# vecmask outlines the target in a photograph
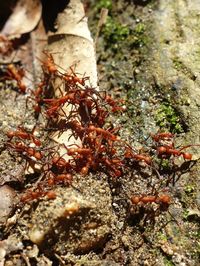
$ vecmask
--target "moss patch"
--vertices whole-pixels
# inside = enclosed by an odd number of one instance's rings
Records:
[[[176,110],[168,101],[161,103],[160,107],[156,110],[155,119],[157,127],[158,125],[161,129],[168,130],[173,133],[181,133],[184,131],[182,126],[181,124],[181,120],[179,114]]]

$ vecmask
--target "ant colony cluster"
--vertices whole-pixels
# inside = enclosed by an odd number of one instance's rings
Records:
[[[124,141],[120,139],[118,134],[119,128],[105,126],[110,112],[123,112],[125,108],[123,100],[115,100],[107,93],[98,91],[94,88],[88,85],[89,81],[89,77],[79,77],[71,68],[69,72],[62,74],[55,63],[51,54],[45,52],[46,60],[42,62],[43,78],[35,90],[27,89],[22,80],[24,73],[22,69],[18,69],[14,64],[8,64],[6,72],[7,77],[16,81],[19,93],[30,93],[26,100],[31,102],[36,118],[41,114],[47,119],[47,128],[51,133],[61,134],[66,131],[70,131],[74,138],[80,140],[80,145],[73,145],[61,144],[67,156],[61,156],[58,151],[58,147],[45,148],[40,140],[36,138],[33,131],[29,133],[24,127],[19,127],[15,130],[11,130],[7,132],[8,140],[6,144],[9,150],[18,153],[32,168],[36,170],[38,165],[42,176],[38,181],[34,189],[30,189],[25,192],[21,198],[21,202],[28,202],[45,196],[50,199],[54,199],[56,195],[53,189],[55,185],[63,185],[70,186],[73,181],[73,177],[76,173],[85,176],[90,172],[103,171],[109,176],[111,181],[115,181],[124,175],[127,168],[130,169],[137,164],[153,168],[155,158],[168,159],[173,160],[174,157],[181,157],[185,160],[191,160],[193,156],[189,153],[184,153],[183,150],[193,145],[189,145],[176,150],[174,146],[174,135],[170,133],[158,133],[151,136],[153,144],[149,152],[139,152]],[[158,190],[156,193],[149,195],[131,195],[130,200],[132,205],[155,203],[159,205],[168,205],[172,202],[170,196],[166,194],[160,194]],[[57,88],[57,92],[52,90],[51,85],[56,79],[60,79],[63,89]],[[66,113],[66,106],[70,107],[70,111]]]

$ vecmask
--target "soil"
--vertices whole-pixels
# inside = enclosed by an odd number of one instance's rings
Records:
[[[159,132],[170,132],[174,134],[173,140],[176,150],[183,146],[200,144],[199,110],[200,96],[199,84],[200,80],[199,63],[199,22],[200,2],[187,0],[117,1],[102,0],[85,2],[90,28],[94,37],[97,31],[97,25],[101,8],[107,8],[109,12],[106,25],[101,29],[96,48],[100,90],[110,93],[116,99],[125,101],[126,111],[110,115],[107,123],[119,128],[119,134],[122,140],[131,145],[138,152],[152,156],[153,163],[149,165],[142,161],[137,161],[125,168],[123,176],[114,179],[102,172],[90,173],[84,177],[77,174],[74,178],[72,186],[59,186],[55,188],[56,199],[41,198],[23,205],[18,198],[25,189],[33,186],[40,175],[25,171],[25,161],[5,145],[7,131],[22,125],[31,130],[37,122],[26,96],[19,93],[16,88],[16,84],[9,80],[0,83],[0,99],[1,103],[0,116],[0,145],[1,197],[8,190],[7,202],[1,203],[0,213],[2,217],[0,221],[1,228],[0,257],[5,265],[112,265],[156,265],[160,266],[185,265],[198,265],[200,254],[199,230],[200,212],[199,175],[200,169],[199,159],[200,155],[199,146],[189,146],[186,151],[193,154],[192,160],[184,160],[182,156],[170,156],[163,159],[157,157],[156,145],[151,136]],[[131,196],[153,195],[157,197],[164,194],[170,195],[171,201],[169,206],[158,202],[132,204]],[[48,143],[48,132],[44,129],[45,121],[41,117],[40,130],[36,134],[44,143]],[[2,71],[5,66],[0,64]]]

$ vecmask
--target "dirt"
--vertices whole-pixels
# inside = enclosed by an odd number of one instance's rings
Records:
[[[2,107],[0,111],[1,137],[1,160],[0,164],[1,176],[1,185],[6,184],[15,190],[17,203],[6,213],[7,221],[1,219],[1,231],[0,256],[5,265],[156,265],[194,265],[198,265],[200,252],[199,231],[200,210],[199,177],[199,146],[188,147],[187,151],[193,154],[192,160],[183,160],[182,156],[176,157],[172,156],[163,160],[158,157],[155,148],[156,144],[150,136],[160,131],[173,133],[176,148],[192,144],[200,144],[199,133],[199,50],[198,45],[200,4],[196,1],[175,1],[170,0],[148,1],[102,1],[88,1],[86,6],[89,18],[89,25],[95,37],[101,7],[109,8],[109,16],[107,23],[101,31],[97,44],[97,58],[100,89],[109,92],[117,99],[124,99],[127,108],[125,112],[110,116],[107,123],[119,128],[119,134],[122,140],[127,142],[139,152],[149,154],[153,159],[152,166],[139,161],[125,167],[123,176],[114,179],[101,172],[91,173],[86,176],[76,175],[71,186],[58,186],[55,190],[57,199],[40,198],[24,205],[18,198],[26,188],[33,186],[39,175],[25,173],[25,161],[5,145],[7,140],[6,132],[22,124],[31,129],[35,126],[36,120],[25,96],[17,92],[12,81],[1,82],[0,99]],[[160,195],[166,194],[172,198],[169,206],[153,203],[135,205],[131,203],[131,195]],[[42,125],[38,136],[42,141],[47,142],[47,133]]]

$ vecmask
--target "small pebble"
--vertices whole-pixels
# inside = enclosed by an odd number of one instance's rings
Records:
[[[7,185],[4,185],[0,187],[0,224],[5,223],[9,217],[10,214],[14,206],[14,199],[16,195],[16,193],[12,188]]]

